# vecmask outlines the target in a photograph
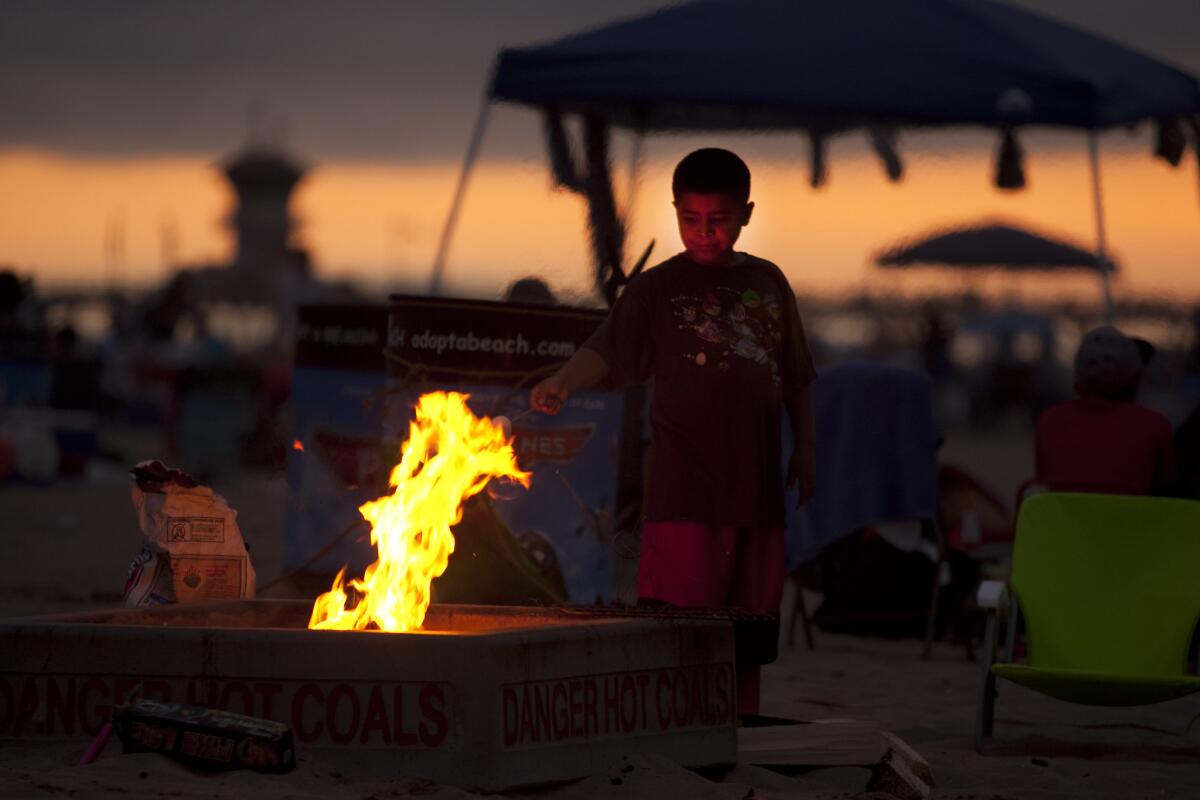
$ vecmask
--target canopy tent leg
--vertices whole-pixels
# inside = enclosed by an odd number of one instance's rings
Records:
[[[429,295],[436,295],[440,292],[449,248],[461,209],[470,175],[477,160],[486,127],[491,104],[489,97],[485,94],[481,104],[449,211],[442,230],[433,264],[429,288]]]
[[[1105,217],[1103,207],[1098,148],[1098,138],[1096,128],[1088,129],[1088,139],[1093,199],[1096,223],[1096,251],[1103,294],[1105,317],[1107,323],[1111,324],[1115,323],[1115,312],[1111,286],[1111,266],[1107,252],[1105,225]]]

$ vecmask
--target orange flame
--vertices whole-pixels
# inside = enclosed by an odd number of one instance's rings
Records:
[[[292,445],[293,449],[299,452],[304,452],[305,449],[302,442],[298,439],[295,439]]]
[[[362,579],[351,580],[349,585],[361,596],[355,607],[348,608],[343,566],[330,590],[316,599],[308,628],[315,629],[363,630],[373,624],[383,631],[406,631],[420,628],[430,603],[430,583],[444,572],[455,546],[451,526],[461,521],[463,502],[483,489],[492,477],[505,476],[529,487],[530,473],[519,470],[510,437],[489,419],[475,417],[466,404],[466,394],[437,392],[421,395],[399,463],[392,471],[389,482],[395,491],[360,507],[360,513],[372,524],[371,541],[377,548],[378,560],[367,568]]]

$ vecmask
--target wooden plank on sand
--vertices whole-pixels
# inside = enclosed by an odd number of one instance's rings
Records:
[[[880,762],[873,768],[871,778],[867,786],[869,792],[885,792],[901,800],[925,800],[929,795],[934,785],[934,778],[930,767],[923,757],[898,737],[885,731],[881,737],[886,752]]]
[[[877,722],[836,719],[757,727],[742,727],[738,729],[738,750],[739,762],[757,765],[783,766],[872,766],[879,763],[884,752],[881,727]]]

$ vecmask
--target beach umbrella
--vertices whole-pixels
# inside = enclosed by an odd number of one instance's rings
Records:
[[[1099,257],[1106,253],[1096,131],[1153,119],[1158,126],[1157,154],[1175,164],[1183,157],[1189,127],[1200,150],[1200,82],[1189,74],[1123,46],[1033,12],[990,0],[698,0],[540,45],[500,51],[487,99],[517,103],[542,110],[555,180],[588,197],[596,261],[617,283],[622,277],[623,228],[616,211],[607,164],[607,132],[613,125],[637,132],[721,130],[804,130],[810,141],[813,184],[823,181],[828,138],[852,129],[866,129],[892,180],[899,179],[904,168],[895,147],[895,130],[910,126],[985,125],[1000,131],[996,183],[1006,189],[1024,184],[1018,131],[1029,124],[1077,128],[1088,132]],[[483,104],[433,269],[437,288],[458,206],[482,137],[488,104]],[[585,121],[582,148],[571,148],[562,121],[569,114]],[[1107,307],[1112,310],[1106,271],[1101,271]]]
[[[1051,271],[1070,270],[1097,271],[1103,263],[1109,271],[1116,271],[1116,264],[1111,261],[1102,261],[1095,252],[1064,239],[1001,222],[986,222],[945,229],[901,241],[875,254],[873,261],[878,267],[901,268],[928,266],[970,270],[991,268],[1018,271]]]

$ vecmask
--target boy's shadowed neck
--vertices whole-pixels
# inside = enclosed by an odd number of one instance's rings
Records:
[[[677,257],[687,262],[687,266],[703,269],[710,269],[719,270],[737,267],[745,264],[748,260],[748,254],[741,252],[730,252],[728,260],[717,263],[707,263],[699,261],[694,258],[686,250],[679,253]]]

